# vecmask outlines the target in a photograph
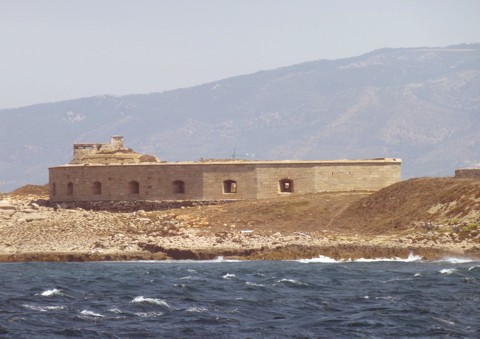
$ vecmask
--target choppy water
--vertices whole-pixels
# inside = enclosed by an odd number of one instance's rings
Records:
[[[319,337],[323,338],[342,337],[455,337],[480,338],[480,262],[465,262],[450,260],[439,262],[407,262],[389,261],[367,262],[335,262],[326,258],[315,260],[280,262],[230,262],[226,261],[192,262],[34,263],[0,264],[0,338],[60,338],[65,337],[140,338],[147,337],[212,338]]]

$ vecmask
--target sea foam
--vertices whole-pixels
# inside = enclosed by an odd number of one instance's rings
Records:
[[[146,298],[142,296],[137,296],[130,302],[132,303],[136,303],[149,304],[161,306],[168,308],[171,308],[171,306],[165,301],[161,299],[153,298]]]
[[[200,313],[207,312],[208,310],[208,308],[204,307],[189,307],[184,311],[194,313]]]
[[[297,260],[298,262],[305,263],[333,263],[344,262],[341,260],[336,260],[327,256],[320,255],[318,258],[307,259],[303,259]]]
[[[454,264],[459,264],[473,262],[473,260],[468,258],[452,257],[445,257],[437,261],[440,262],[446,262]]]
[[[63,306],[37,306],[25,304],[22,306],[28,309],[41,312],[45,312],[55,310],[62,310],[66,308]]]
[[[223,280],[224,279],[230,280],[232,278],[237,277],[235,276],[237,275],[228,273],[222,276]]]
[[[294,279],[282,279],[278,281],[278,285],[291,286],[308,286],[308,284],[302,282]]]
[[[162,316],[165,313],[159,312],[137,312],[139,313],[135,313],[135,315],[140,317],[143,318],[149,318]]]
[[[413,262],[422,261],[422,257],[417,255],[415,255],[412,253],[410,253],[407,258],[401,258],[397,257],[389,258],[374,258],[370,259],[360,258],[353,261],[360,262]]]
[[[392,257],[394,258],[360,258],[355,260],[349,259],[346,260],[342,259],[338,260],[331,258],[327,256],[320,255],[319,257],[310,259],[305,259],[295,260],[301,263],[334,263],[357,262],[413,262],[422,261],[423,257],[410,253],[408,257],[406,258]]]
[[[53,289],[44,291],[39,295],[44,296],[50,297],[51,296],[63,295],[61,291],[55,288]]]
[[[80,313],[81,315],[89,317],[106,317],[103,315],[98,313],[92,312],[94,311],[82,310]]]
[[[457,269],[453,268],[449,268],[451,269],[443,269],[439,271],[439,273],[449,275],[457,271]]]

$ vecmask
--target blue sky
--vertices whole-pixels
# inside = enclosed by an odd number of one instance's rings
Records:
[[[480,0],[470,0],[222,0],[0,0],[0,108],[5,108],[105,94],[114,95],[155,92],[192,86],[233,76],[320,59],[334,59],[359,55],[382,47],[444,46],[454,44],[480,42]]]

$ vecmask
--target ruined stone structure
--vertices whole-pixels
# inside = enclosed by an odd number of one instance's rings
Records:
[[[149,155],[142,155],[135,152],[132,149],[123,147],[123,136],[112,136],[110,144],[106,144],[90,143],[74,144],[73,148],[74,152],[73,159],[69,164],[116,164],[139,163],[151,162],[155,163],[160,161],[156,157]]]
[[[458,178],[473,178],[480,179],[480,168],[473,168],[469,169],[457,169],[455,172],[455,177]]]
[[[388,158],[361,160],[314,161],[265,161],[215,160],[192,162],[161,162],[156,157],[138,154],[123,146],[123,138],[115,135],[110,144],[74,144],[74,159],[68,164],[49,168],[50,202],[106,201],[161,200],[208,200],[257,199],[332,191],[375,191],[399,181],[401,170],[401,159]]]

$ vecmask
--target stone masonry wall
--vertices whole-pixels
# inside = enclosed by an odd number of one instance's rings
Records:
[[[399,181],[401,162],[370,161],[360,162],[351,161],[339,162],[291,162],[178,163],[105,165],[69,165],[49,168],[50,201],[55,202],[101,201],[174,200],[221,200],[267,198],[327,191],[377,190]],[[234,192],[225,192],[225,181],[235,182]],[[282,181],[288,182],[288,190],[282,189]],[[181,182],[183,190],[179,190],[178,185],[174,185],[175,181]]]
[[[457,169],[455,172],[455,177],[460,178],[479,178],[480,180],[480,168],[475,168],[477,169]]]
[[[312,164],[303,164],[285,163],[287,164],[264,165],[258,167],[256,171],[257,177],[257,197],[261,199],[279,196],[287,196],[293,194],[306,194],[315,192],[315,166]],[[293,186],[289,192],[281,192],[279,180],[290,180],[293,182]]]
[[[380,166],[373,164],[360,164],[353,163],[333,166],[316,167],[316,186],[315,188],[317,192],[328,191],[375,191],[399,181],[400,175],[398,165],[388,165]]]
[[[252,199],[257,198],[255,167],[249,164],[238,164],[237,166],[225,165],[212,165],[202,166],[198,169],[202,171],[203,191],[203,197],[210,199]],[[235,181],[237,185],[235,193],[224,193],[223,181],[230,180]]]

